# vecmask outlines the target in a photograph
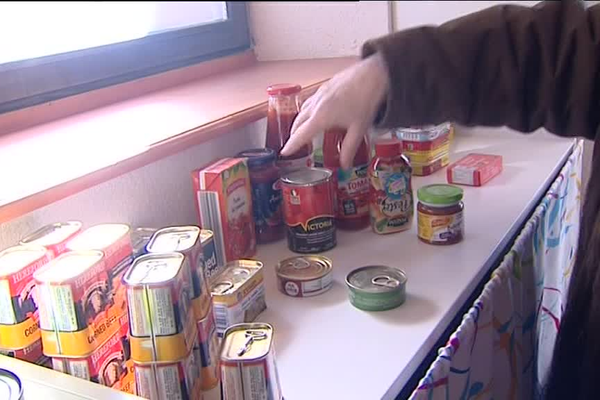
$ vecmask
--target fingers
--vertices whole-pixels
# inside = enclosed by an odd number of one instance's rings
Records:
[[[346,169],[351,167],[355,156],[357,151],[361,144],[364,139],[364,136],[367,130],[362,124],[355,123],[349,128],[342,144],[340,155],[340,160],[341,168]]]
[[[324,129],[325,121],[322,113],[317,112],[309,117],[307,121],[298,127],[295,133],[291,135],[288,141],[280,153],[284,156],[289,156],[300,150],[303,146],[311,141],[314,136],[315,136]]]
[[[313,112],[312,108],[307,108],[309,109],[303,109],[298,115],[295,119],[290,130],[290,134],[293,136],[298,128],[312,116]]]

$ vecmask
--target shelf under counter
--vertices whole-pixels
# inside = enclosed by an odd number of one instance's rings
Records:
[[[357,232],[338,232],[337,248],[322,254],[332,259],[334,282],[332,289],[321,295],[309,298],[291,298],[278,291],[274,268],[278,261],[293,255],[284,241],[260,247],[257,256],[265,265],[267,308],[257,320],[272,324],[275,330],[275,350],[283,394],[286,400],[323,399],[394,399],[435,346],[444,332],[488,273],[502,259],[504,249],[509,245],[556,176],[572,150],[575,141],[558,137],[542,131],[525,134],[501,128],[460,130],[451,148],[451,162],[471,152],[503,155],[504,172],[482,187],[464,187],[465,219],[466,234],[463,242],[450,246],[432,246],[418,241],[416,233],[416,218],[410,231],[380,236],[367,229]],[[406,302],[398,308],[383,312],[367,312],[356,309],[349,302],[344,280],[347,273],[358,267],[373,264],[391,265],[403,269],[408,277]],[[413,177],[414,191],[425,184],[446,182],[444,169],[426,177]]]

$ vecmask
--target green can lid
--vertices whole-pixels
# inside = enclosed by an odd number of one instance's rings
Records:
[[[424,186],[418,189],[417,194],[418,200],[428,204],[439,205],[449,205],[457,203],[463,199],[463,189],[454,185],[442,184],[433,184],[431,185]]]

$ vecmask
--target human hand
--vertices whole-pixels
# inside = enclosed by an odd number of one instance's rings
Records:
[[[319,133],[335,127],[346,129],[347,133],[342,144],[340,158],[341,168],[349,168],[356,153],[363,139],[374,120],[377,112],[387,92],[389,84],[387,71],[381,55],[377,54],[365,59],[336,75],[320,87],[318,91],[303,104],[300,112],[296,118],[291,130],[291,137],[281,151],[282,156],[292,155]]]

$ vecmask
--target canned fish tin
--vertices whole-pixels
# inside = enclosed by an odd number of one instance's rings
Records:
[[[7,349],[23,349],[30,346],[40,339],[40,335],[38,327],[38,300],[35,289],[34,273],[50,261],[52,255],[46,248],[39,246],[15,246],[0,252],[0,348]]]
[[[20,241],[20,245],[35,245],[45,247],[52,252],[54,258],[56,257],[64,252],[68,241],[71,239],[81,231],[82,223],[78,221],[67,221],[69,222],[51,224],[43,227],[29,235]]]
[[[405,288],[407,280],[405,273],[399,269],[386,266],[366,266],[354,270],[349,273],[346,278],[346,283],[349,289],[349,298],[351,303],[358,308],[367,311],[382,311],[392,309],[397,307],[404,303],[406,296],[406,290]]]
[[[216,331],[214,316],[211,308],[208,314],[202,319],[198,320],[197,324],[198,336],[198,341],[200,353],[201,372],[202,378],[202,390],[207,391],[217,386],[219,382],[219,340]]]
[[[322,256],[300,256],[286,259],[282,261],[277,265],[276,270],[278,281],[278,287],[281,292],[292,297],[306,297],[315,296],[325,292],[331,288],[333,283],[332,273],[332,263],[330,259]]]
[[[286,174],[281,178],[282,188],[284,217],[287,228],[288,246],[290,250],[299,253],[317,253],[329,250],[337,245],[335,218],[335,194],[331,170],[319,168],[304,168]]]
[[[23,391],[23,387],[21,381],[17,375],[10,371],[5,369],[0,369],[0,398],[4,400],[23,400],[24,396]]]
[[[136,258],[146,253],[146,247],[151,238],[158,229],[153,228],[139,227],[132,231],[131,235],[131,239],[133,252],[133,258]]]
[[[10,357],[26,361],[32,363],[39,363],[44,357],[42,349],[42,342],[39,336],[39,330],[36,323],[36,330],[38,339],[31,344],[23,348],[14,348],[10,349],[4,348],[0,348],[0,354]]]
[[[142,363],[134,362],[135,383],[137,396],[151,400],[175,400],[202,399],[199,357],[197,350],[193,350],[185,358],[177,361],[157,363]]]
[[[89,228],[83,231],[68,242],[66,246],[66,251],[81,251],[98,250],[104,253],[106,269],[110,270],[120,264],[124,259],[132,257],[132,247],[130,234],[131,228],[125,224],[101,224]]]
[[[205,277],[205,272],[200,233],[201,229],[196,226],[177,226],[160,229],[153,236],[147,246],[148,253],[180,252],[186,256],[189,260],[192,288],[192,298],[196,299],[193,303],[198,310],[197,313],[201,316],[205,316],[208,311],[210,300],[210,296]]]
[[[252,260],[239,260],[228,264],[224,270],[217,278],[211,288],[213,303],[213,310],[218,334],[221,338],[227,327],[234,324],[253,321],[262,312],[266,309],[265,293],[262,262]]]
[[[204,264],[205,268],[205,276],[208,281],[209,285],[213,283],[216,276],[224,269],[224,265],[219,265],[217,261],[215,244],[214,241],[214,236],[212,231],[204,229],[202,229],[200,235],[202,247]]]
[[[231,326],[226,330],[223,340],[221,355],[221,369],[223,396],[223,400],[251,400],[268,399],[279,400],[283,399],[275,358],[275,353],[273,337],[273,329],[271,325],[263,323],[245,323]]]

